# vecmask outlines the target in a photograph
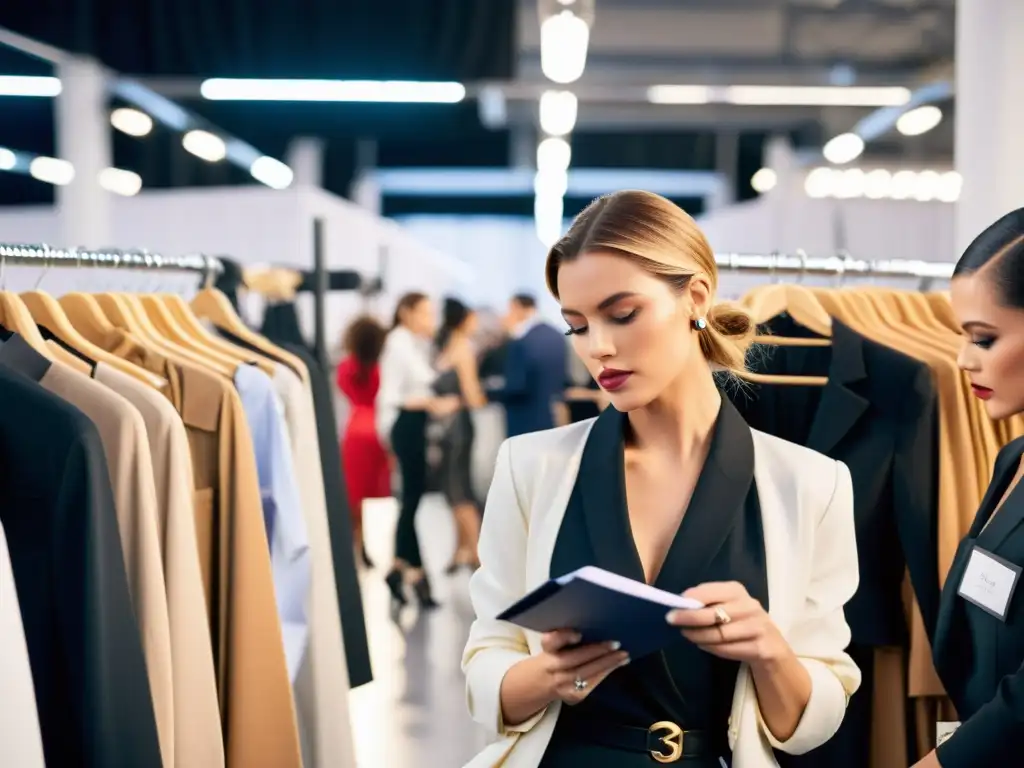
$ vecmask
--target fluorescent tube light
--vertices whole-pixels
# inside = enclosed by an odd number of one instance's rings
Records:
[[[461,83],[453,82],[332,80],[252,79],[212,78],[203,82],[200,89],[203,97],[210,100],[302,101],[410,103],[457,103],[465,99],[466,89]]]
[[[112,127],[126,134],[137,137],[147,136],[153,129],[153,119],[145,113],[136,109],[124,107],[116,109],[111,113],[110,120]]]
[[[73,181],[75,174],[74,168],[70,162],[61,159],[43,156],[37,156],[31,162],[29,168],[30,175],[38,180],[55,185],[67,185]]]
[[[61,93],[62,87],[60,80],[55,77],[25,76],[0,75],[0,96],[43,97],[55,97]]]
[[[249,172],[254,178],[267,186],[276,189],[284,189],[290,186],[295,175],[288,165],[274,158],[267,156],[262,156],[253,162]]]
[[[648,102],[659,104],[695,104],[722,103],[745,106],[829,106],[874,107],[903,106],[911,97],[911,91],[905,87],[833,86],[780,86],[758,85],[708,86],[698,85],[654,85],[647,89]]]
[[[127,170],[111,167],[99,172],[99,183],[102,188],[110,192],[123,196],[133,196],[139,193],[142,187],[142,179],[137,173]]]

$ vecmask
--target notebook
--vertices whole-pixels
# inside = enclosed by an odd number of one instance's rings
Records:
[[[618,641],[633,660],[660,650],[682,638],[680,630],[666,623],[667,611],[674,609],[695,609],[705,607],[701,603],[613,573],[594,566],[587,566],[545,583],[504,611],[497,618],[534,631],[545,632],[561,629],[574,629],[582,635],[581,644],[610,641]]]

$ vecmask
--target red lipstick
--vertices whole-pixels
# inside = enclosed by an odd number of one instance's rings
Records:
[[[971,386],[974,395],[982,400],[987,400],[991,398],[994,393],[992,389],[973,384]]]
[[[633,372],[614,369],[605,369],[598,375],[598,382],[602,388],[609,392],[613,392],[622,388],[631,376]]]

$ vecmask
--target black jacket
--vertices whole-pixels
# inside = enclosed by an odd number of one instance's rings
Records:
[[[975,545],[1018,568],[1024,564],[1024,487],[1017,486],[993,518],[993,513],[1014,475],[1024,452],[1024,438],[1018,438],[1003,448],[996,460],[993,477],[968,535],[960,544],[942,592],[941,607],[933,645],[933,656],[937,671],[962,720],[962,726],[937,750],[942,768],[973,768],[977,766],[1009,766],[1023,763],[1021,737],[1024,732],[1024,591],[1018,583],[1007,607],[1004,620],[990,614],[957,594]]]
[[[28,376],[0,363],[0,516],[8,539],[32,670],[46,763],[54,768],[86,766],[92,768],[160,768],[161,762],[152,702],[139,632],[132,609],[105,454],[95,425],[77,409],[43,389]]]

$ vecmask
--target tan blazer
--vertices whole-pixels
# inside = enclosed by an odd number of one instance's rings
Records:
[[[138,411],[126,399],[85,375],[55,361],[40,381],[42,386],[78,408],[96,425],[102,441],[110,473],[128,582],[144,651],[164,768],[175,766],[172,656],[166,591],[158,525],[158,512],[152,461],[144,422]]]
[[[206,601],[199,561],[193,501],[193,478],[188,440],[183,421],[165,396],[134,378],[104,363],[97,363],[94,378],[124,397],[138,409],[145,423],[153,466],[169,617],[173,675],[175,764],[180,768],[223,768],[225,761]]]
[[[274,379],[275,389],[282,401],[305,519],[312,561],[312,579],[309,612],[309,644],[294,684],[302,741],[305,768],[331,768],[356,765],[348,697],[350,686],[338,604],[324,484],[311,385],[284,364],[277,364]]]
[[[854,528],[852,486],[847,467],[810,450],[754,430],[755,477],[762,513],[771,616],[812,677],[812,694],[796,732],[785,742],[779,742],[763,726],[750,670],[744,665],[737,676],[728,733],[734,768],[764,768],[777,765],[771,748],[794,754],[804,753],[827,741],[841,724],[849,698],[861,684],[860,671],[844,651],[851,638],[842,607],[855,593],[859,580]],[[560,428],[516,437],[502,444],[487,502],[479,548],[481,567],[471,579],[470,592],[476,616],[463,657],[469,707],[474,719],[499,738],[467,764],[467,768],[535,768],[543,758],[560,710],[558,701],[522,724],[507,727],[502,721],[499,692],[502,679],[512,665],[540,652],[540,635],[492,618],[519,598],[547,580],[552,552],[576,477],[583,448],[594,419]]]
[[[0,765],[21,768],[44,768],[45,763],[32,674],[18,598],[4,529],[0,524],[0,692],[0,755]]]
[[[281,629],[277,612],[253,446],[240,400],[230,382],[199,367],[175,362],[153,352],[125,332],[117,331],[104,341],[104,348],[167,380],[166,395],[183,420],[189,441],[195,487],[193,498],[197,538],[209,616],[227,764],[228,768],[302,768],[295,709],[286,667]]]

